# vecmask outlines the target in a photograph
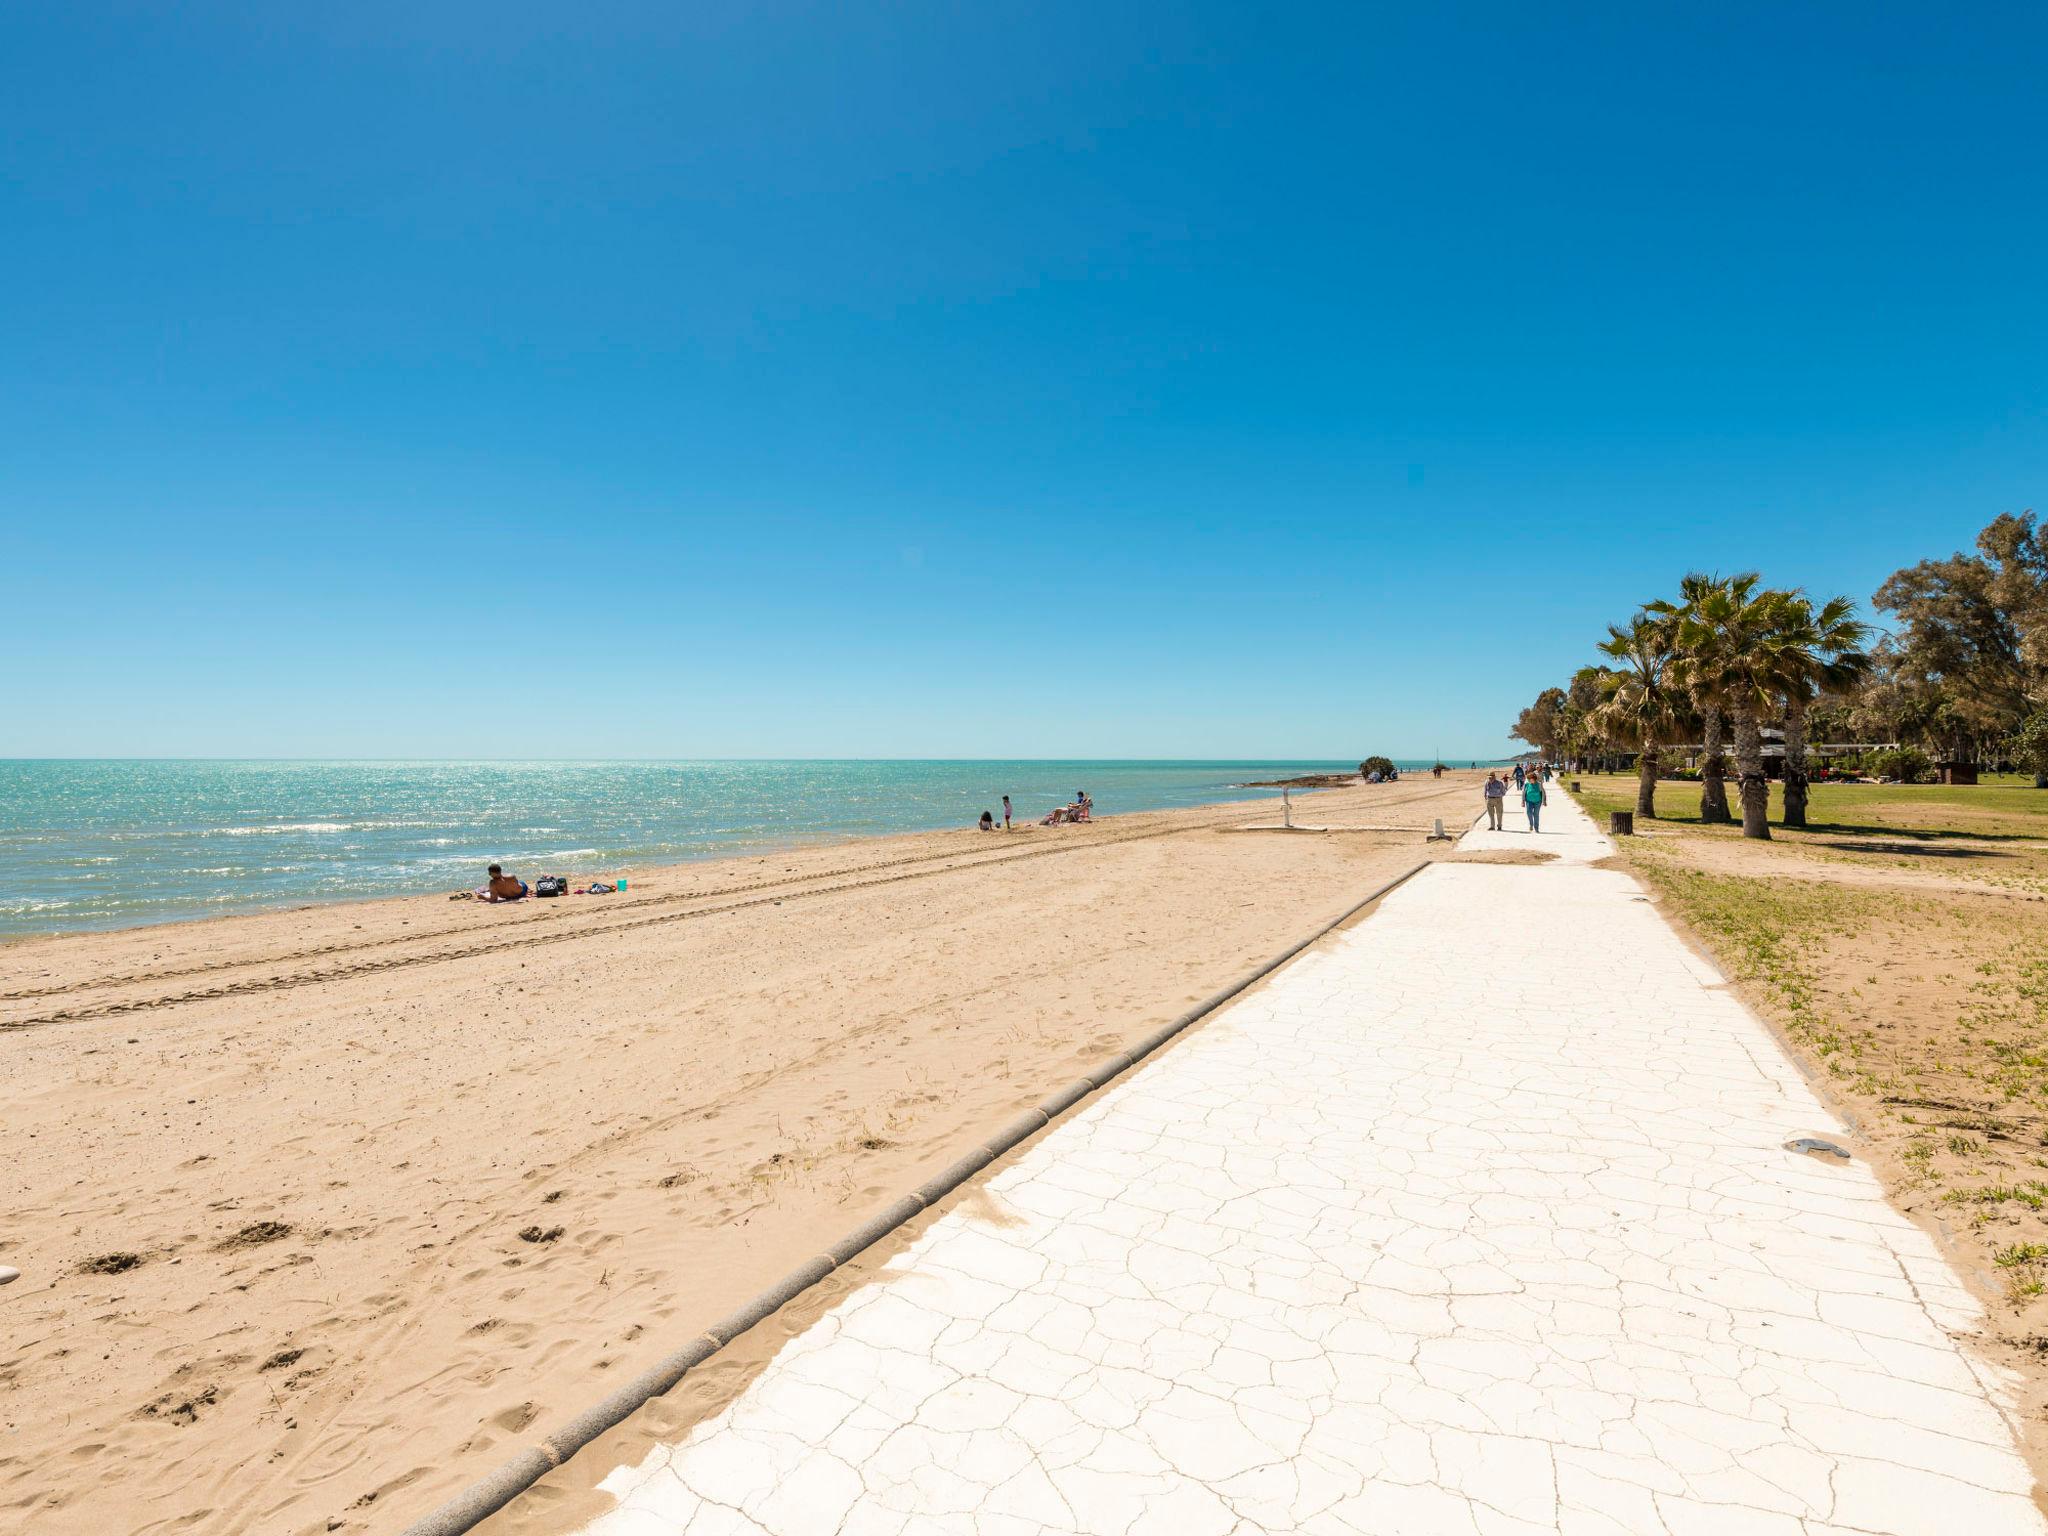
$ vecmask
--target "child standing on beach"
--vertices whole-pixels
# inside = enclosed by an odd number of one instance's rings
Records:
[[[1002,811],[1003,827],[1006,832],[1011,829],[1012,817],[1012,807],[1010,798],[1006,793],[1002,798]]]

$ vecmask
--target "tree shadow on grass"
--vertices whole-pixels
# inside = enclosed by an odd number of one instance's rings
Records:
[[[2008,849],[1959,846],[1926,841],[1851,840],[1815,839],[1815,845],[1846,852],[1960,859],[2012,858],[2020,856]]]
[[[1810,821],[1803,831],[1809,834],[1860,836],[1898,842],[1904,845],[1899,851],[1920,852],[1935,851],[1927,845],[1953,841],[1996,843],[2037,843],[2044,840],[2040,834],[1950,828],[1930,829],[1892,825]],[[1873,848],[1867,851],[1893,851],[1886,848]]]

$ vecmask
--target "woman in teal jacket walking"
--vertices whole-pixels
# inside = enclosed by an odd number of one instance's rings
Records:
[[[1541,774],[1531,773],[1527,777],[1521,790],[1530,833],[1537,833],[1540,829],[1540,810],[1547,801]]]

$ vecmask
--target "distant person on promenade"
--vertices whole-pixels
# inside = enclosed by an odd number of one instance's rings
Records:
[[[1540,810],[1547,801],[1540,774],[1531,773],[1522,789],[1522,796],[1528,821],[1528,828],[1531,833],[1540,832]]]
[[[1506,784],[1496,772],[1490,772],[1483,788],[1484,802],[1489,824],[1489,830],[1503,830],[1504,807],[1507,790]]]
[[[1010,795],[1004,794],[1002,798],[1002,811],[1003,827],[1006,832],[1011,830],[1012,820],[1012,807]]]
[[[493,903],[515,901],[525,898],[529,893],[529,888],[523,880],[505,874],[500,865],[492,863],[488,868],[488,881],[486,886],[477,890],[475,894],[478,898]]]
[[[1524,766],[1517,761],[1513,770],[1513,780],[1517,789],[1521,789],[1524,785],[1526,776]]]

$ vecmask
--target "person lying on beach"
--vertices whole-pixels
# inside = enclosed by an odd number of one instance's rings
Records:
[[[505,874],[500,865],[493,864],[488,867],[489,880],[486,886],[478,889],[475,893],[479,899],[494,903],[521,900],[529,894],[529,888],[523,880]]]

